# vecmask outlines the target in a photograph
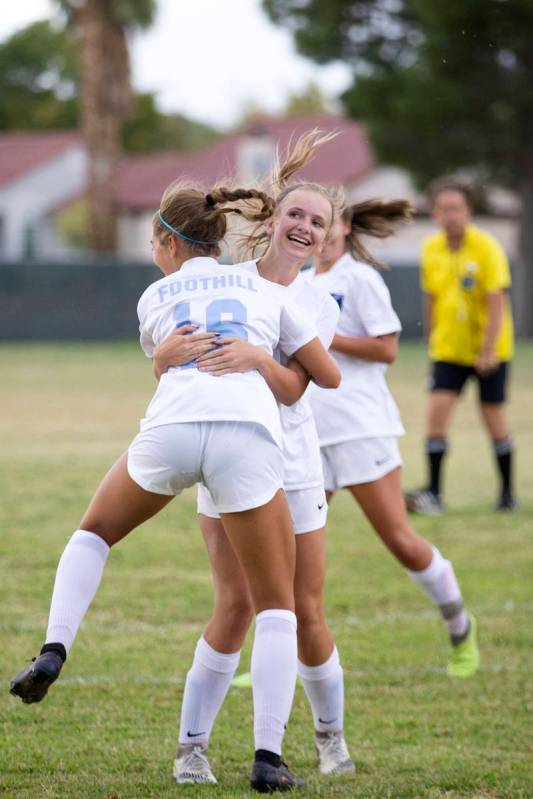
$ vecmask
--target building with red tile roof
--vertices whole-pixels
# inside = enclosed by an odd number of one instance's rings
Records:
[[[58,206],[85,192],[87,169],[87,156],[79,133],[72,131],[49,131],[15,132],[0,133],[0,257],[19,257],[34,247],[44,254],[60,254],[64,248],[56,236],[50,214]]]
[[[379,196],[405,196],[422,207],[423,199],[416,193],[405,171],[375,164],[365,125],[336,115],[321,114],[316,115],[258,118],[236,132],[222,137],[211,146],[193,153],[168,152],[126,157],[121,161],[116,192],[119,230],[119,254],[130,259],[143,260],[150,258],[151,218],[167,185],[179,177],[189,178],[200,183],[207,191],[218,181],[229,178],[246,185],[268,174],[278,148],[282,157],[290,142],[305,132],[316,128],[325,132],[336,131],[339,135],[321,147],[314,159],[301,170],[299,178],[329,185],[343,185],[350,200]],[[31,251],[36,256],[59,257],[72,254],[57,232],[56,220],[59,214],[87,192],[87,156],[80,134],[74,131],[0,133],[0,258],[17,258]],[[399,257],[416,257],[420,239],[431,227],[427,219],[406,228],[390,242],[378,243],[377,252],[387,258],[392,248]],[[514,227],[495,229],[495,233],[511,252]]]
[[[157,208],[162,193],[169,182],[180,176],[186,176],[201,183],[207,190],[220,179],[234,176],[237,180],[251,181],[269,172],[277,145],[283,154],[291,141],[306,131],[316,128],[326,132],[337,131],[339,136],[322,146],[316,158],[302,169],[300,174],[303,179],[328,184],[350,185],[369,173],[375,167],[365,128],[359,123],[336,116],[325,115],[258,119],[236,133],[228,135],[209,147],[192,153],[165,153],[125,158],[121,168],[117,199],[120,208],[135,210],[146,208]]]
[[[168,152],[125,157],[120,166],[116,198],[119,214],[120,253],[130,256],[148,256],[149,222],[165,187],[177,177],[188,177],[208,188],[221,179],[230,178],[247,183],[268,174],[277,148],[283,153],[289,144],[304,132],[316,128],[325,131],[338,131],[338,137],[323,146],[316,158],[301,171],[301,178],[328,184],[351,185],[371,173],[374,164],[365,128],[358,123],[335,115],[320,115],[278,118],[268,117],[255,120],[237,132],[223,137],[208,148],[190,153]],[[72,202],[86,194],[87,159],[80,134],[74,131],[0,133],[0,256],[15,257],[25,252],[31,239],[36,255],[55,255],[67,252],[55,230],[54,217]]]

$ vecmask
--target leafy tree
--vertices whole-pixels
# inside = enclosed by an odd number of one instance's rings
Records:
[[[123,141],[124,149],[128,152],[143,153],[164,150],[178,150],[187,151],[206,146],[216,138],[217,134],[215,130],[207,125],[191,120],[180,114],[170,115],[162,114],[156,108],[154,95],[147,93],[136,93],[133,99],[133,108],[123,127]]]
[[[79,100],[80,72],[74,39],[65,28],[53,27],[47,19],[32,24],[14,34],[0,44],[0,130],[26,130],[73,129],[77,126],[80,113]],[[206,145],[216,137],[216,131],[206,125],[193,121],[182,115],[166,115],[157,110],[154,95],[149,93],[134,93],[132,107],[122,131],[122,147],[127,152],[143,153],[169,149],[190,150]]]
[[[533,191],[533,6],[532,0],[471,0],[467,2],[410,0],[262,0],[272,19],[292,30],[299,50],[322,64],[340,58],[353,65],[354,83],[342,99],[349,114],[367,122],[378,154],[383,160],[407,167],[421,186],[438,175],[468,167],[481,183],[491,180],[501,182],[520,193],[523,208],[520,241],[520,257],[515,273],[516,317],[522,334],[533,335]]]
[[[54,30],[48,21],[38,21],[17,32],[4,42],[0,43],[0,129],[29,129],[74,128],[77,120],[77,102],[76,95],[77,71],[74,45],[62,30]]]
[[[71,28],[78,40],[81,66],[81,126],[89,158],[88,198],[89,202],[89,239],[92,249],[99,252],[116,252],[117,227],[114,197],[121,151],[122,128],[130,112],[132,101],[129,67],[129,56],[126,32],[150,25],[155,8],[154,0],[57,0],[66,14]]]
[[[319,86],[312,81],[300,92],[291,92],[287,97],[285,108],[276,114],[282,116],[294,116],[327,113],[331,111],[331,104],[321,91]],[[254,99],[249,99],[242,105],[237,125],[238,129],[256,120],[273,115],[269,110]]]
[[[325,113],[329,110],[327,100],[322,93],[319,86],[311,81],[301,93],[292,92],[288,97],[285,110],[285,114],[290,115],[300,115]]]

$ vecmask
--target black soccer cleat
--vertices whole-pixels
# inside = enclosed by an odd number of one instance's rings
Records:
[[[496,511],[512,512],[513,511],[519,510],[519,504],[515,498],[511,493],[507,491],[503,491],[495,507]]]
[[[10,693],[21,698],[23,702],[28,704],[41,701],[47,693],[50,686],[57,680],[64,662],[60,655],[52,650],[32,659],[31,665],[16,675],[10,682]]]
[[[250,783],[252,788],[259,793],[270,793],[276,791],[289,791],[297,788],[302,789],[306,787],[305,782],[290,772],[286,764],[282,762],[278,767],[261,760],[256,760],[253,765]]]

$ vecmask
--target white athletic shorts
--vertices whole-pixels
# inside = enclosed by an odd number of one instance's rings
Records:
[[[323,486],[292,490],[286,490],[286,495],[295,535],[311,532],[325,527],[328,507]],[[204,485],[198,485],[197,504],[198,513],[214,518],[220,518],[216,508],[210,493]]]
[[[256,423],[227,421],[204,421],[187,423],[175,423],[156,427],[140,432],[133,441],[128,450],[128,471],[132,479],[145,490],[162,495],[177,495],[185,488],[202,481],[209,489],[216,509],[221,513],[243,511],[266,504],[283,485],[283,458],[281,450],[264,427]]]
[[[352,440],[328,446],[322,447],[321,452],[325,487],[326,491],[333,491],[343,487],[375,481],[402,465],[402,460],[396,437],[374,437]]]

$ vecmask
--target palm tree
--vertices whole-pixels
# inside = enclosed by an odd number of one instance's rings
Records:
[[[152,22],[155,10],[155,0],[58,0],[76,34],[79,38],[82,72],[81,85],[82,130],[89,158],[88,194],[89,206],[89,243],[94,251],[112,253],[116,251],[117,237],[115,194],[121,150],[121,129],[130,111],[132,96],[130,81],[128,44],[126,34],[136,28],[145,28]]]

